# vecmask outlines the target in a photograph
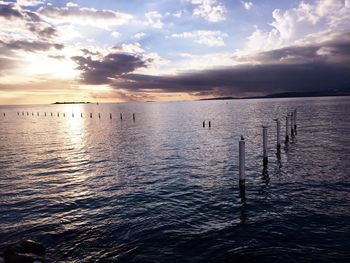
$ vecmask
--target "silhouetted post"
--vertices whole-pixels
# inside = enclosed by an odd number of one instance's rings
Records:
[[[24,116],[24,112],[22,112],[22,116]]]
[[[100,113],[98,113],[98,118],[100,118]]]
[[[17,112],[18,117],[19,116],[19,112]]]
[[[203,121],[203,127],[205,127],[205,121]]]
[[[4,118],[6,115],[4,112],[3,114]]]
[[[74,113],[72,113],[72,117],[74,118]]]
[[[208,126],[209,124],[209,129],[211,126],[211,121],[209,121]]]
[[[243,136],[241,136],[241,138],[239,142],[239,186],[241,190],[244,190],[245,188],[245,141]]]
[[[122,113],[120,113],[120,120],[124,119],[123,118]]]
[[[65,113],[63,113],[63,117],[65,117]]]
[[[92,113],[90,113],[90,118],[92,118]]]
[[[285,143],[287,144],[289,141],[289,131],[288,133],[289,127],[289,117],[287,114],[286,118],[286,122],[285,133]]]
[[[44,115],[46,118],[47,115],[45,111]]]
[[[297,111],[295,108],[294,113],[294,129],[296,135],[297,129]]]
[[[266,167],[268,163],[267,145],[267,126],[263,126],[263,166]]]
[[[53,116],[53,113],[51,111],[51,116]]]
[[[291,135],[293,138],[294,134],[294,121],[293,112],[291,112],[290,115],[290,121]]]
[[[81,113],[81,118],[83,118],[83,113]]]
[[[39,116],[39,112],[37,112],[37,116]]]
[[[110,113],[110,119],[112,119],[112,113]]]
[[[280,124],[280,120],[278,119],[276,120],[277,128],[277,150],[280,150],[281,145],[280,142],[280,130],[281,132]]]
[[[133,121],[135,121],[135,113],[133,113]]]
[[[57,114],[57,117],[59,117],[59,111]]]
[[[27,112],[27,116],[29,116],[29,112]]]
[[[32,116],[34,116],[34,113],[32,111]]]

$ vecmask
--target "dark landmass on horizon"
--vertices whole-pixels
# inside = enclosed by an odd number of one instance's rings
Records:
[[[263,96],[259,96],[239,97],[218,97],[212,98],[198,99],[201,100],[225,100],[246,99],[253,99],[274,98],[288,98],[309,97],[316,97],[337,96],[350,96],[350,90],[334,90],[330,91],[324,91],[304,92],[292,92],[276,93]]]
[[[56,103],[52,103],[55,104],[89,104],[92,102],[54,102]]]

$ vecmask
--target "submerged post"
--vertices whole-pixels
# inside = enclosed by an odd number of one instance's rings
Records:
[[[19,112],[17,112],[18,117],[19,116]]]
[[[92,118],[92,113],[90,113],[90,118]]]
[[[83,113],[81,113],[81,118],[83,118]]]
[[[39,112],[37,112],[37,116],[39,116]]]
[[[244,190],[245,188],[245,141],[243,136],[241,136],[241,138],[239,142],[239,186],[241,190]]]
[[[72,113],[72,117],[74,118],[74,113]]]
[[[51,116],[53,116],[53,113],[51,111]]]
[[[112,113],[110,113],[110,119],[112,119]]]
[[[99,112],[98,114],[98,118],[100,118],[101,117]]]
[[[289,117],[287,114],[286,119],[286,121],[285,134],[286,132],[285,137],[285,143],[287,144],[289,141],[289,131],[288,133],[289,127]]]
[[[46,117],[47,116],[46,111],[44,115]]]
[[[205,127],[205,121],[203,121],[203,127]]]
[[[59,117],[59,111],[57,114],[57,117]]]
[[[208,124],[209,128],[211,128],[211,122],[210,120]]]
[[[63,117],[65,117],[65,113],[63,113]]]
[[[24,116],[24,112],[22,112],[22,116]]]
[[[135,121],[135,113],[133,113],[133,121]]]
[[[294,128],[296,134],[297,131],[297,111],[295,108],[294,113]]]
[[[266,167],[268,163],[267,146],[267,126],[263,126],[263,166]]]
[[[124,119],[123,118],[122,113],[120,113],[120,120]]]
[[[3,114],[4,118],[6,115],[4,112]]]

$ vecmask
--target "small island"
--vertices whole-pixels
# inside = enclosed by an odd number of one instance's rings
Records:
[[[92,102],[54,102],[56,103],[52,103],[55,104],[89,104]]]

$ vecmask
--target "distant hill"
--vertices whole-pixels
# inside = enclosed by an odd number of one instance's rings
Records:
[[[92,102],[54,102],[56,103],[52,103],[55,104],[89,104]]]
[[[283,98],[304,97],[315,97],[336,96],[350,96],[350,90],[332,90],[330,91],[325,91],[305,92],[288,92],[271,94],[264,96],[256,96],[239,98],[235,97],[219,97],[213,98],[199,99],[202,100],[224,100],[245,99],[249,99],[270,98]]]

